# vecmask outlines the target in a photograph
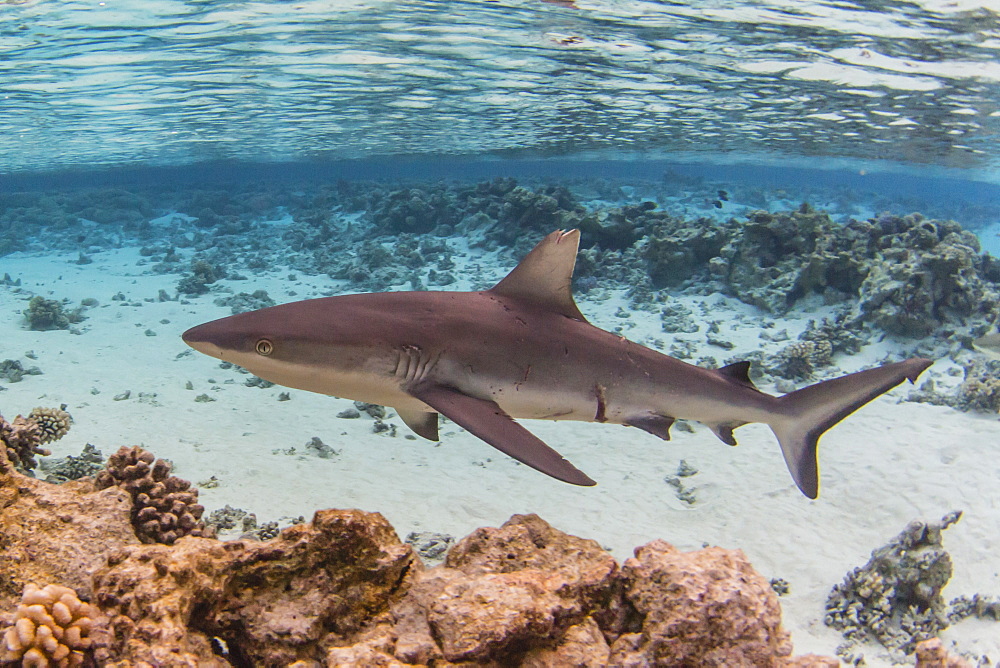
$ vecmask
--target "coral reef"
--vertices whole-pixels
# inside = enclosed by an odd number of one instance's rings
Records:
[[[223,543],[190,537],[172,546],[152,545],[128,547],[113,555],[94,577],[94,602],[110,619],[110,644],[101,650],[99,661],[110,668],[149,664],[214,666],[245,665],[408,665],[447,664],[624,666],[661,665],[672,657],[681,665],[836,666],[835,660],[823,657],[790,657],[791,646],[780,627],[778,601],[765,580],[752,571],[742,554],[715,548],[685,555],[659,540],[641,549],[621,567],[594,542],[563,534],[535,516],[515,516],[502,527],[480,529],[453,546],[444,565],[428,570],[379,514],[350,511],[318,511],[311,524],[292,526],[272,541]],[[676,588],[681,596],[663,596]]]
[[[81,601],[75,591],[67,587],[50,584],[42,588],[30,583],[25,586],[21,601],[13,617],[11,625],[3,634],[4,646],[0,648],[0,661],[19,661],[24,668],[71,667],[82,666],[92,643],[91,633],[94,623],[94,612],[89,604]]]
[[[116,485],[126,490],[131,496],[133,505],[131,519],[137,535],[142,542],[172,544],[180,537],[188,535],[214,537],[214,530],[200,521],[205,508],[197,503],[198,491],[190,486],[190,482],[170,475],[171,465],[164,460],[156,460],[152,453],[138,446],[123,446],[109,460],[106,469],[96,475],[95,482],[98,489],[103,489]]]
[[[851,641],[860,643],[872,637],[887,648],[912,653],[917,643],[933,637],[949,624],[947,608],[940,593],[952,575],[952,563],[949,554],[943,549],[941,532],[962,517],[959,510],[943,517],[939,523],[912,522],[905,530],[887,544],[873,551],[871,559],[864,567],[854,569],[845,578],[844,582],[834,587],[827,601],[825,623],[839,630]]]
[[[112,668],[146,665],[289,665],[296,661],[327,665],[416,665],[456,663],[539,665],[652,665],[675,658],[680,664],[731,665],[745,659],[761,666],[834,666],[831,658],[789,656],[791,648],[780,626],[776,595],[740,553],[713,548],[684,555],[660,540],[643,547],[621,566],[596,543],[559,532],[535,516],[516,516],[499,528],[481,528],[452,547],[443,565],[429,570],[380,515],[353,510],[317,512],[311,523],[291,526],[273,540],[222,542],[189,535],[170,545],[138,543],[132,530],[129,494],[115,483],[97,492],[89,479],[53,485],[22,476],[0,455],[0,610],[16,610],[24,585],[44,581],[73,589],[101,615],[94,662]],[[114,467],[156,465],[145,452],[130,448]]]
[[[983,411],[997,413],[1000,409],[1000,361],[977,359],[964,366],[964,379],[958,388],[951,405],[961,410]]]
[[[956,388],[944,387],[940,389],[933,379],[926,380],[917,388],[910,391],[908,395],[908,401],[948,406],[958,410],[994,413],[1000,412],[1000,360],[976,359],[963,364],[964,379]]]

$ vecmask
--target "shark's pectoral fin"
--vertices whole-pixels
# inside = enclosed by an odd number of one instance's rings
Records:
[[[675,421],[675,418],[650,413],[645,415],[635,416],[628,419],[624,424],[641,429],[662,439],[668,441],[670,440],[669,430]]]
[[[419,410],[405,409],[395,408],[398,415],[410,429],[420,436],[432,441],[439,441],[438,426],[438,413]]]
[[[411,394],[485,442],[515,459],[554,478],[577,485],[589,486],[597,484],[537,437],[515,421],[494,402],[469,396],[451,388],[424,382],[409,389]]]

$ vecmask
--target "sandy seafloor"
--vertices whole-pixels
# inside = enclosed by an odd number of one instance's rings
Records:
[[[91,442],[108,457],[121,445],[139,444],[174,462],[176,474],[199,484],[215,475],[221,484],[200,491],[208,511],[230,505],[255,513],[261,522],[310,514],[323,508],[356,508],[383,513],[403,538],[411,531],[438,531],[461,537],[480,526],[498,526],[515,513],[536,513],[563,531],[597,540],[622,561],[637,546],[660,537],[688,551],[708,544],[744,550],[762,575],[787,579],[792,591],[781,598],[785,625],[792,633],[796,653],[833,653],[843,638],[822,623],[828,590],[914,519],[935,521],[954,508],[964,510],[963,519],[944,534],[956,571],[945,595],[1000,595],[1000,455],[1000,420],[994,415],[966,414],[947,408],[900,401],[911,389],[905,385],[856,413],[826,434],[821,443],[822,490],[818,501],[807,500],[795,489],[771,432],[762,424],[737,430],[740,447],[728,447],[699,424],[692,433],[676,426],[669,444],[636,429],[588,423],[525,421],[527,427],[600,483],[593,489],[562,484],[510,459],[450,423],[443,424],[440,446],[414,437],[399,419],[397,437],[373,433],[369,417],[351,420],[335,417],[352,402],[290,389],[289,401],[277,401],[284,388],[247,387],[241,374],[185,347],[179,335],[192,325],[229,314],[229,309],[213,304],[219,290],[266,290],[277,303],[330,294],[345,289],[339,282],[278,267],[240,281],[221,281],[209,295],[182,301],[156,301],[159,289],[176,295],[177,274],[155,275],[136,247],[93,253],[94,263],[80,266],[75,254],[19,253],[0,258],[0,271],[22,280],[22,291],[0,285],[0,358],[14,358],[44,371],[0,391],[0,411],[10,419],[35,407],[67,404],[75,422],[69,435],[54,445],[54,457],[78,453]],[[706,306],[712,320],[725,320],[722,334],[737,345],[729,352],[704,344],[704,334],[676,335],[699,342],[699,353],[724,358],[767,345],[758,338],[762,313],[735,300],[714,295],[682,298]],[[99,300],[78,331],[29,332],[19,312],[32,294],[78,302],[87,296]],[[627,320],[614,315],[624,296],[610,293],[604,301],[581,297],[580,308],[595,324],[609,329],[622,324],[632,340],[669,339],[656,314],[635,311]],[[957,650],[1000,661],[1000,627],[970,618],[941,634]],[[697,504],[688,506],[663,479],[674,474],[682,458],[700,471],[684,482],[695,489]],[[840,363],[845,371],[882,356],[892,346],[887,342]],[[305,444],[315,435],[341,453],[330,460],[307,454]],[[878,646],[861,647],[869,666],[890,665],[887,653]],[[778,321],[794,339],[811,312]],[[944,373],[947,361],[934,366],[923,378]],[[195,402],[204,393],[216,401]],[[114,399],[129,390],[129,400]]]

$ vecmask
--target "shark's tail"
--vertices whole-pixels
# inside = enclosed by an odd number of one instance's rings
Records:
[[[809,498],[817,499],[819,488],[817,453],[818,441],[822,434],[848,415],[907,379],[913,382],[933,361],[925,359],[915,358],[901,362],[889,364],[818,383],[784,395],[777,399],[780,417],[768,423],[780,444],[785,461],[798,488]]]

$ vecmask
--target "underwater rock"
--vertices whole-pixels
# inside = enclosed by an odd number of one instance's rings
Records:
[[[450,549],[445,564],[428,570],[380,514],[354,510],[317,511],[311,524],[293,525],[273,540],[222,542],[187,536],[172,545],[132,545],[116,551],[94,575],[92,603],[110,620],[107,644],[97,649],[97,663],[108,668],[124,668],[139,665],[194,665],[220,668],[233,665],[366,665],[400,666],[473,662],[478,665],[587,666],[705,665],[836,666],[834,658],[792,656],[787,634],[780,627],[780,610],[775,593],[739,552],[716,548],[685,554],[658,540],[640,549],[621,568],[596,542],[564,534],[533,515],[515,516],[501,527],[479,529]]]
[[[410,548],[401,543],[390,525],[379,515],[350,510],[318,512],[311,523],[286,528],[276,540],[260,543],[241,541],[226,543],[189,537],[171,546],[153,545],[125,548],[111,558],[107,566],[94,574],[95,602],[110,618],[113,641],[101,665],[122,668],[146,662],[156,665],[230,666],[229,662],[214,654],[211,637],[222,638],[238,665],[288,665],[297,660],[321,660],[329,648],[351,644],[369,629],[389,622],[389,607],[404,594],[421,566]]]
[[[86,600],[91,595],[91,574],[105,563],[107,556],[126,545],[139,543],[130,523],[131,504],[127,492],[116,487],[98,491],[89,478],[59,485],[40,481],[17,472],[4,453],[0,450],[0,610],[12,610],[17,606],[23,587],[29,583],[54,583],[75,589]]]
[[[961,658],[949,654],[939,638],[932,638],[917,643],[914,653],[916,657],[916,668],[972,668],[972,664]]]
[[[413,547],[426,565],[437,565],[443,562],[448,550],[455,542],[455,538],[451,535],[437,532],[423,531],[425,532],[410,532],[407,536],[405,542]]]
[[[132,499],[131,520],[140,542],[171,544],[179,538],[187,535],[213,537],[215,530],[200,520],[205,508],[197,503],[198,491],[186,480],[169,475],[172,465],[164,460],[156,460],[152,453],[138,446],[122,446],[109,460],[106,468],[96,475],[95,484],[98,489],[118,486],[127,491]]]
[[[917,643],[933,637],[949,624],[946,606],[941,592],[953,573],[950,555],[942,547],[941,532],[961,518],[961,511],[955,511],[944,516],[939,523],[911,522],[905,530],[887,544],[873,551],[871,559],[864,567],[854,569],[845,578],[844,582],[835,586],[827,600],[825,623],[841,631],[848,640],[859,643],[873,638],[887,648],[912,653]]]
[[[767,580],[755,571],[741,551],[712,547],[685,554],[660,539],[635,549],[635,557],[624,561],[621,574],[624,584],[624,597],[642,621],[641,629],[625,633],[613,642],[610,664],[618,666],[671,665],[732,666],[740,665],[767,666],[778,665],[793,652],[790,637],[780,626],[781,612],[777,597]]]

